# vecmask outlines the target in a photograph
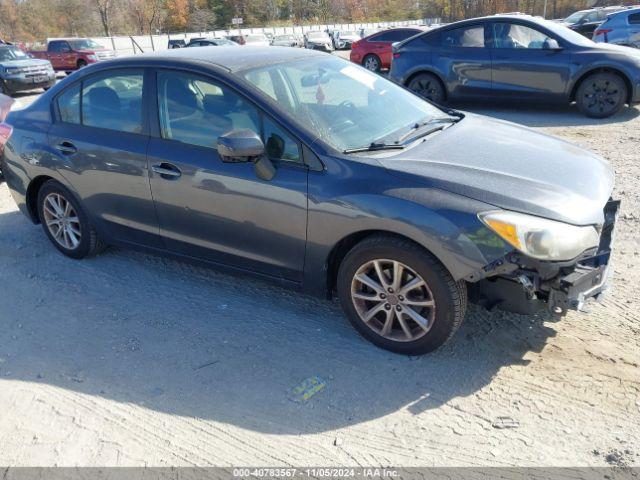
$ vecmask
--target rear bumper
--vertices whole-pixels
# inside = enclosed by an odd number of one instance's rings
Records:
[[[506,311],[523,314],[529,314],[546,309],[556,316],[564,316],[570,310],[584,310],[586,303],[591,300],[602,301],[606,292],[610,288],[613,270],[610,260],[614,241],[614,230],[620,202],[612,200],[604,207],[605,222],[602,228],[600,246],[575,261],[558,264],[547,262],[532,262],[528,264],[526,259],[516,254],[500,262],[500,274],[490,277],[470,286],[470,299],[488,308],[497,307]]]

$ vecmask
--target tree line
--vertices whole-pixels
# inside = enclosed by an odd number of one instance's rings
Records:
[[[231,28],[232,17],[242,17],[245,27],[385,21],[428,18],[439,18],[445,22],[478,16],[517,11],[542,16],[545,6],[545,0],[0,0],[0,38],[11,41],[31,42],[59,36],[105,36],[206,31]],[[610,4],[612,0],[546,0],[547,18],[558,18],[580,9]]]

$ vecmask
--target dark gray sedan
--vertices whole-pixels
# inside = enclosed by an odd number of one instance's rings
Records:
[[[12,112],[0,126],[1,164],[10,190],[21,211],[34,223],[40,223],[52,244],[67,257],[79,259],[98,253],[109,244],[142,248],[262,277],[269,281],[328,298],[336,292],[350,321],[362,335],[383,348],[411,355],[433,351],[453,335],[463,320],[468,300],[520,313],[548,309],[560,316],[591,298],[600,298],[607,287],[612,236],[618,204],[610,199],[614,173],[604,159],[575,146],[512,124],[436,107],[384,78],[339,58],[304,49],[244,47],[241,55],[233,48],[187,49],[123,58],[90,66],[60,82],[26,109]]]
[[[390,74],[392,80],[438,103],[468,99],[526,101],[553,104],[568,104],[575,101],[579,109],[588,116],[602,118],[612,115],[628,104],[640,103],[640,50],[614,45],[598,44],[557,23],[524,15],[498,15],[489,17],[466,20],[435,29],[403,42],[395,47]]]

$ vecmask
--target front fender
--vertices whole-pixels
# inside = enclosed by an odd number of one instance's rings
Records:
[[[310,189],[307,250],[305,263],[304,288],[311,293],[322,295],[326,292],[331,254],[336,245],[355,234],[380,232],[403,236],[421,245],[438,259],[456,280],[470,277],[489,263],[502,257],[512,249],[478,220],[476,213],[496,208],[486,204],[437,189],[403,186],[395,177],[386,177],[384,185],[372,183],[369,189],[364,181],[362,190],[329,198],[320,196],[321,189]],[[374,192],[378,187],[382,187],[380,191]]]

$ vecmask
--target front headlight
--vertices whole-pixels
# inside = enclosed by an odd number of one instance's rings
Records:
[[[507,211],[492,211],[479,214],[480,220],[504,240],[518,250],[530,257],[542,260],[559,261],[570,260],[576,257],[589,248],[596,247],[599,243],[599,234],[593,226],[576,226],[525,214]]]
[[[9,75],[12,75],[21,73],[24,70],[21,68],[8,68],[4,71]]]
[[[92,61],[96,61],[97,60],[97,56],[93,54],[89,54],[88,56],[87,54],[87,58]]]

